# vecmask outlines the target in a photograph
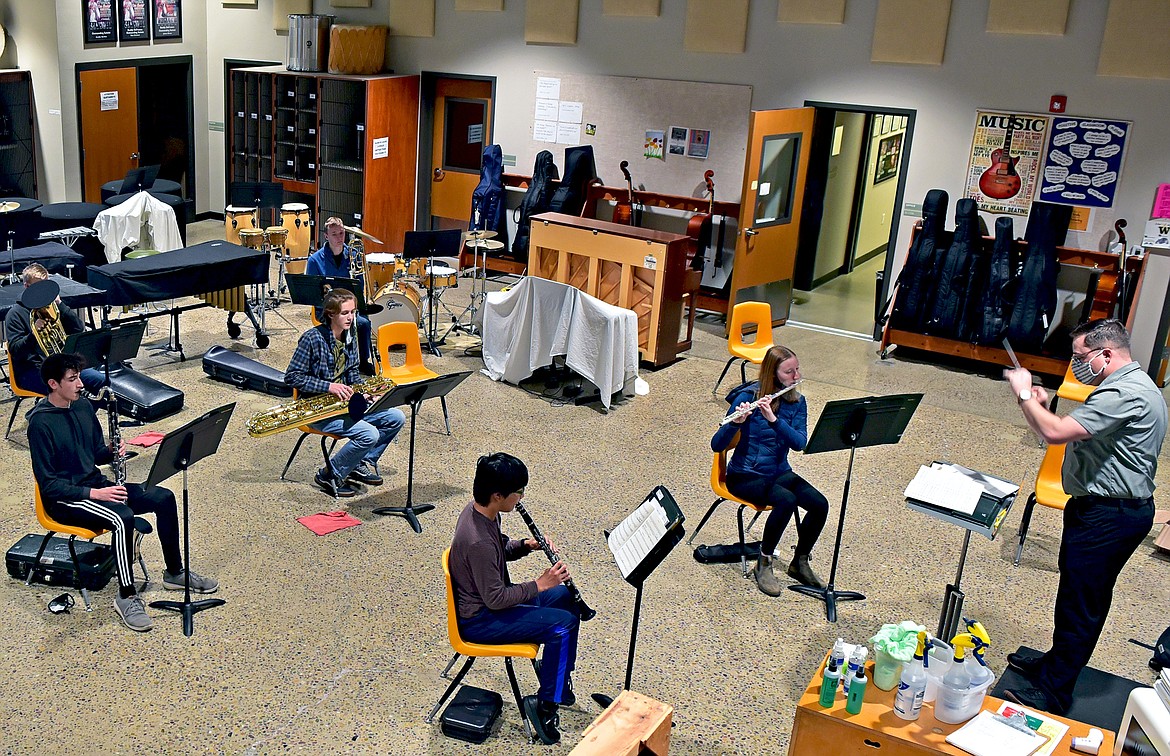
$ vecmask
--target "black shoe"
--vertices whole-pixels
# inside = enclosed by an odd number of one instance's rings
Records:
[[[324,474],[319,470],[313,481],[328,494],[336,498],[347,498],[354,497],[358,491],[345,484],[339,485],[334,476]]]
[[[1029,688],[1009,689],[1004,691],[1004,697],[1008,700],[1038,710],[1062,716],[1066,713],[1066,708],[1057,702],[1040,688],[1028,687]]]
[[[377,370],[373,364],[369,362],[362,362],[359,367],[359,371],[362,375],[369,376],[373,376],[377,374]]]
[[[540,700],[535,696],[526,696],[523,700],[524,713],[532,725],[535,733],[542,743],[550,746],[560,741],[558,705],[554,703]]]
[[[376,471],[373,467],[363,462],[350,473],[347,477],[347,482],[351,481],[370,486],[378,486],[383,484],[383,479]]]
[[[1007,661],[1009,666],[1029,678],[1035,677],[1039,672],[1043,662],[1044,654],[1038,656],[1026,655],[1019,652],[1014,652],[1007,655]]]
[[[574,706],[576,702],[575,694],[573,688],[573,684],[571,676],[567,675],[563,691],[562,692],[561,701],[560,705],[570,707]]]

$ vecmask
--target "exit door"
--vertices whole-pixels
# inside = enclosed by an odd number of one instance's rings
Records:
[[[123,178],[127,172],[139,166],[137,72],[135,68],[82,70],[78,74],[80,93],[81,144],[84,197],[85,202],[101,203],[100,186],[106,182]]]
[[[430,208],[431,228],[466,228],[469,220],[472,193],[479,181],[483,148],[491,143],[493,112],[493,80],[441,77],[434,79],[433,122],[431,152]]]

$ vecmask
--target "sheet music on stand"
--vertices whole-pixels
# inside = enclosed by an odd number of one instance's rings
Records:
[[[681,534],[667,545],[668,535],[675,530],[680,531],[684,517],[673,497],[665,487],[657,486],[637,508],[612,530],[607,535],[607,542],[624,580],[635,584],[635,573],[640,573],[643,580],[666,555],[655,551],[664,545],[667,553],[681,540]],[[649,559],[653,555],[658,557],[653,560]]]

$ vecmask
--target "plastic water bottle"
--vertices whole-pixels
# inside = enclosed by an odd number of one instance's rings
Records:
[[[924,667],[925,633],[921,632],[919,636],[918,645],[912,661],[903,669],[894,703],[895,714],[900,718],[911,721],[918,719],[922,707],[927,680],[926,672]]]
[[[868,649],[864,646],[857,646],[854,650],[849,659],[848,666],[843,678],[843,689],[847,696],[853,680],[862,669],[863,671],[868,653]]]
[[[854,715],[859,714],[862,706],[865,690],[867,686],[867,679],[865,675],[864,666],[858,670],[852,682],[847,696],[846,707],[847,712]]]
[[[834,645],[830,655],[830,660],[835,662],[837,670],[843,670],[846,664],[845,651],[845,643],[842,637],[838,637]]]

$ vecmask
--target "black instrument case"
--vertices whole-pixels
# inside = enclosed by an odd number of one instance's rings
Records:
[[[110,545],[76,539],[74,543],[81,571],[82,585],[88,589],[99,590],[109,583],[114,571],[114,556]],[[53,536],[46,547],[36,568],[33,582],[55,585],[74,586],[73,569],[67,537]],[[45,535],[41,534],[27,534],[6,552],[6,565],[9,575],[20,580],[26,580]]]
[[[175,414],[182,409],[184,401],[183,392],[135,370],[123,363],[113,367],[110,372],[110,383],[118,402],[119,413],[142,422],[151,422]]]
[[[221,346],[216,345],[211,347],[204,355],[202,361],[203,370],[211,378],[232,384],[238,388],[256,391],[282,398],[292,397],[293,392],[284,379],[284,373],[269,366],[239,354]]]
[[[456,739],[477,744],[483,743],[490,735],[492,727],[502,710],[502,698],[498,693],[471,686],[462,686],[448,705],[441,716],[441,729],[444,735]]]

